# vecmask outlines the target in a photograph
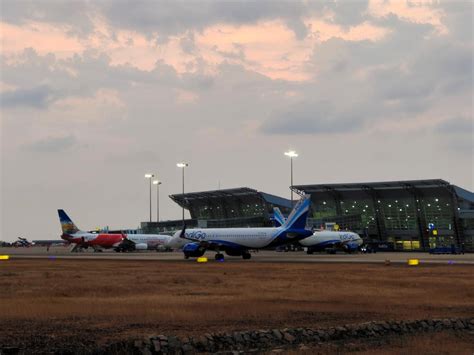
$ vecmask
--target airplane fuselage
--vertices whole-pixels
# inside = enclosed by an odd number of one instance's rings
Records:
[[[231,248],[254,249],[259,249],[274,245],[278,245],[300,239],[301,237],[293,236],[291,232],[282,228],[224,228],[220,229],[189,229],[185,231],[185,238],[180,238],[180,231],[176,232],[167,245],[173,248],[182,248],[185,244],[193,242],[206,243],[216,243]]]
[[[341,231],[341,232],[322,230],[324,231],[315,231],[312,236],[304,239],[299,242],[302,246],[309,247],[315,249],[319,249],[323,250],[330,247],[345,247],[343,246],[349,247],[353,249],[358,247],[362,245],[363,241],[361,237],[356,233],[347,231]]]
[[[122,234],[98,233],[79,232],[72,234],[62,234],[61,238],[71,243],[78,244],[85,246],[98,247],[106,249],[114,247],[121,243],[124,237]]]
[[[141,234],[127,234],[126,236],[128,240],[129,240],[133,242],[137,245],[142,245],[146,244],[148,249],[155,249],[163,246],[173,237],[166,235],[161,235]]]
[[[156,249],[157,247],[164,246],[171,238],[171,236],[163,235],[137,234],[100,233],[95,233],[79,232],[74,234],[64,234],[60,237],[68,242],[90,247],[98,247],[106,249],[118,247],[124,240],[126,238],[140,247],[136,249]]]

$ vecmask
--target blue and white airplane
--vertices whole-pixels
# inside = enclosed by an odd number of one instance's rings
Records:
[[[346,231],[341,231],[317,230],[312,233],[312,236],[299,240],[299,244],[307,248],[307,253],[311,254],[316,251],[321,251],[330,250],[335,252],[336,249],[340,249],[348,253],[357,251],[363,243],[362,238],[357,233]],[[286,222],[285,218],[278,208],[274,208],[274,215],[275,225],[281,225]]]
[[[272,228],[230,228],[208,229],[192,229],[177,231],[171,240],[165,245],[175,249],[182,248],[185,258],[202,256],[208,250],[212,250],[218,252],[215,256],[216,260],[223,260],[224,257],[223,252],[230,256],[242,256],[243,260],[252,258],[248,250],[253,250],[276,246],[292,242],[295,242],[312,235],[312,231],[305,229],[310,203],[309,194],[299,201],[286,221],[280,227]]]

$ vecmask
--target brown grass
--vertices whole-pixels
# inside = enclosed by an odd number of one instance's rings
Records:
[[[284,349],[284,354],[315,355],[351,354],[356,355],[397,355],[401,354],[408,355],[444,355],[459,354],[472,355],[474,352],[474,334],[470,333],[457,333],[444,331],[440,333],[423,333],[415,335],[407,335],[396,337],[389,337],[373,339],[368,339],[364,341],[342,342],[322,343],[324,344],[308,347],[303,345],[296,349]],[[267,354],[274,354],[271,351]]]
[[[462,316],[474,316],[474,268],[470,266],[422,266],[418,267],[347,264],[219,263],[198,264],[191,262],[78,260],[12,260],[0,263],[0,343],[21,338],[32,339],[40,335],[53,335],[57,338],[79,334],[89,341],[103,341],[152,333],[190,335],[216,331],[306,326],[314,327],[374,320],[428,318]]]

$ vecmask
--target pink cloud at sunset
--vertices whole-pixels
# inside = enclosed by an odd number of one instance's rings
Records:
[[[215,73],[216,67],[224,61],[242,65],[249,70],[253,70],[272,79],[280,79],[292,81],[302,81],[310,79],[310,74],[306,72],[305,64],[313,49],[314,45],[335,37],[350,41],[372,40],[376,41],[381,39],[390,31],[365,22],[345,30],[340,26],[317,19],[306,19],[305,23],[309,30],[309,35],[302,40],[298,39],[290,28],[282,21],[267,21],[252,25],[235,26],[224,24],[213,25],[200,32],[191,32],[195,39],[195,49],[193,53],[184,53],[180,43],[187,35],[170,36],[166,42],[159,43],[154,39],[135,31],[114,29],[102,21],[96,21],[94,31],[86,38],[78,38],[69,34],[65,27],[56,27],[43,23],[32,23],[21,27],[2,23],[3,39],[3,51],[6,56],[18,53],[27,48],[32,48],[40,54],[53,53],[59,58],[69,57],[91,49],[105,54],[110,57],[110,65],[128,64],[140,69],[149,71],[153,69],[157,61],[161,61],[171,66],[179,73],[193,72],[193,66],[188,65],[201,57],[208,66],[208,73]]]
[[[68,29],[63,26],[60,27],[45,23],[37,22],[33,22],[19,26],[9,24],[4,22],[0,22],[0,26],[2,53],[6,56],[23,51],[26,48],[32,48],[36,51],[41,54],[53,53],[59,58],[69,57],[76,53],[81,53],[86,47],[78,38],[67,34]]]
[[[406,1],[392,0],[370,0],[369,5],[368,12],[375,17],[384,17],[390,14],[393,14],[404,20],[415,23],[422,24],[428,24],[433,25],[436,30],[439,34],[445,34],[449,31],[442,21],[443,15],[443,10],[433,8],[428,5],[439,4],[439,1],[429,0]]]

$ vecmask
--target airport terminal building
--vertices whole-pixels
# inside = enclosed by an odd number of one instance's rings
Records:
[[[310,194],[312,202],[308,224],[309,228],[319,228],[328,225],[333,225],[342,230],[351,230],[361,235],[366,242],[376,243],[390,250],[426,250],[440,246],[455,246],[467,251],[474,251],[474,193],[468,191],[441,179],[360,183],[296,185],[292,189],[299,194]],[[272,226],[273,207],[278,207],[286,216],[291,210],[291,200],[244,187],[240,188],[171,195],[170,198],[190,212],[191,219],[185,221],[188,227],[214,228],[229,227]],[[147,223],[142,223],[142,229],[146,232],[169,231],[179,229],[182,225],[182,220]]]
[[[171,195],[170,198],[178,204],[189,211],[191,219],[186,219],[185,223],[187,227],[211,228],[272,226],[273,207],[277,207],[281,210],[283,214],[288,215],[291,211],[292,205],[290,200],[242,186],[242,188],[238,188],[180,194]],[[147,222],[142,222],[141,227],[143,231],[150,233],[173,231],[182,227],[182,220],[171,220],[173,221]]]
[[[299,185],[293,187],[298,193],[311,195],[312,209],[310,224],[317,227],[327,222],[335,222],[340,228],[354,231],[360,234],[366,242],[381,242],[396,250],[426,250],[440,246],[455,246],[474,252],[474,193],[461,188],[441,179],[427,180],[360,183]]]

